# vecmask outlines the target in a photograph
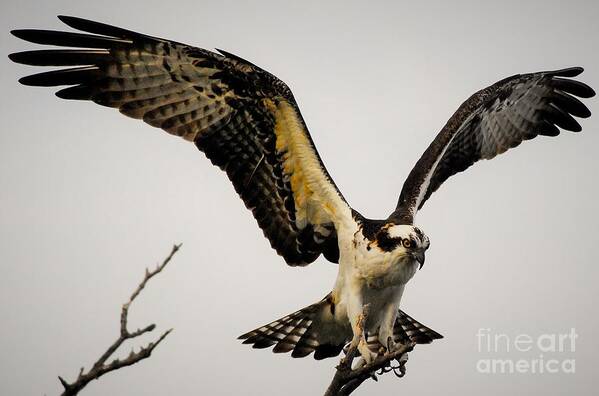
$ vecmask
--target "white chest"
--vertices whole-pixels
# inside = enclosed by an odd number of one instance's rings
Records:
[[[354,236],[351,246],[341,252],[340,261],[341,269],[345,281],[365,287],[367,289],[382,289],[390,287],[405,285],[415,274],[419,266],[418,262],[401,250],[386,252],[382,250],[377,246],[362,236],[361,232],[357,232]]]

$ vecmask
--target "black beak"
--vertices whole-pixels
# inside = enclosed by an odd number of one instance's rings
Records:
[[[425,261],[425,252],[423,251],[417,251],[413,253],[413,257],[417,260],[420,265],[420,270],[423,266]]]

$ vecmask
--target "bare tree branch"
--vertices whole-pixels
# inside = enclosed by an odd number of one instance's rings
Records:
[[[127,302],[122,306],[120,320],[120,334],[118,338],[102,355],[93,365],[89,371],[85,372],[84,368],[82,367],[77,378],[73,383],[69,383],[61,376],[58,377],[64,389],[62,396],[71,396],[76,395],[91,381],[99,378],[107,373],[136,363],[151,356],[153,351],[165,338],[173,330],[170,329],[161,334],[157,340],[148,344],[137,352],[133,350],[126,358],[122,359],[116,358],[107,363],[111,357],[126,340],[132,339],[154,330],[157,325],[151,324],[143,328],[130,332],[127,327],[129,307],[144,288],[149,280],[163,270],[182,245],[178,245],[174,245],[169,255],[153,270],[146,269],[143,280],[136,288]]]
[[[414,343],[399,346],[397,349],[379,356],[371,363],[352,368],[353,362],[357,352],[358,346],[364,330],[364,324],[367,319],[370,306],[366,305],[357,322],[358,331],[355,335],[345,355],[341,360],[340,363],[336,368],[335,374],[331,382],[324,395],[327,396],[334,396],[349,395],[361,385],[366,380],[371,378],[377,381],[377,374],[380,375],[393,371],[397,377],[403,377],[405,374],[405,367],[406,359],[402,359],[406,353],[412,351],[415,345]],[[394,362],[398,364],[393,366]]]

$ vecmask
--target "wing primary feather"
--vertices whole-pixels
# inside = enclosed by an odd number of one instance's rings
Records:
[[[81,84],[92,80],[99,75],[99,69],[94,66],[89,67],[73,68],[69,69],[45,72],[32,75],[21,78],[19,82],[24,85],[35,86],[47,86],[70,85]]]
[[[540,123],[539,123],[537,132],[541,135],[553,137],[558,136],[560,133],[559,129],[553,124],[550,122],[546,120],[545,120]]]
[[[157,42],[167,42],[175,44],[184,45],[185,44],[170,40],[144,34],[130,30],[99,22],[72,16],[59,15],[57,18],[67,25],[75,29],[104,36],[117,37],[122,39],[145,40]]]
[[[54,94],[61,99],[76,100],[91,100],[93,95],[93,89],[86,85],[78,85],[70,87],[59,90]]]
[[[548,71],[542,73],[553,76],[570,77],[575,77],[581,74],[584,70],[584,68],[577,66],[578,67],[573,67],[561,69],[553,71]]]
[[[594,96],[595,92],[592,88],[585,84],[579,81],[567,79],[557,77],[551,79],[553,87],[576,96],[583,98],[589,98]]]
[[[105,50],[35,50],[10,54],[9,57],[14,62],[28,65],[39,66],[65,66],[88,65],[92,65],[104,62],[110,60],[109,55],[109,51]]]
[[[86,48],[109,48],[119,44],[130,44],[131,40],[126,40],[115,38],[94,35],[48,30],[25,29],[11,31],[11,34],[23,40],[37,44]]]
[[[555,124],[563,129],[575,132],[579,132],[583,129],[578,122],[571,116],[569,114],[553,104],[549,104],[550,109],[547,110],[547,115],[550,121],[554,122]]]
[[[75,29],[87,32],[106,36],[122,38],[127,38],[142,37],[147,38],[147,36],[125,29],[94,21],[72,16],[59,15],[57,18],[67,25]]]
[[[575,97],[568,94],[564,92],[558,91],[554,91],[553,95],[551,98],[551,102],[557,106],[565,110],[571,114],[577,117],[586,118],[590,117],[591,113],[589,109],[579,100]]]

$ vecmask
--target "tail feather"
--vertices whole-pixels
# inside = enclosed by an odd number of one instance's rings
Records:
[[[298,358],[307,356],[314,352],[314,358],[318,360],[339,355],[347,343],[351,341],[352,333],[349,324],[337,324],[333,316],[334,308],[331,300],[327,295],[323,300],[240,336],[244,344],[250,344],[255,348],[267,348],[273,346],[273,352],[278,353],[291,352],[291,356]],[[422,344],[431,343],[433,340],[443,338],[440,334],[418,322],[400,310],[394,328],[394,336],[395,342],[405,344],[411,342]],[[367,339],[369,346],[374,352],[378,351],[381,345],[376,334],[371,334]]]
[[[426,344],[431,343],[436,339],[441,339],[444,337],[437,332],[429,328],[411,317],[404,312],[400,310],[394,326],[394,335],[395,341],[404,344],[411,341],[420,344]]]
[[[343,350],[345,343],[336,345],[330,344],[324,344],[320,345],[315,349],[314,358],[317,360],[321,360],[326,358],[333,357],[337,356]]]
[[[252,344],[254,348],[266,348],[274,345],[273,352],[278,353],[292,352],[291,356],[296,358],[308,356],[313,352],[316,360],[338,355],[347,341],[346,334],[339,334],[337,342],[331,342],[330,337],[325,342],[318,334],[322,330],[323,314],[330,311],[331,302],[327,295],[323,300],[240,336],[244,344]]]
[[[288,331],[285,337],[277,343],[273,349],[273,352],[278,353],[283,353],[291,351],[295,348],[298,343],[298,341],[308,333],[307,331],[312,323],[312,319],[306,318],[301,318],[299,322],[292,327],[285,327],[283,331]]]
[[[317,311],[319,310],[321,301],[263,326],[238,337],[238,339],[244,340],[243,344],[252,344],[254,348],[267,348],[275,344],[274,353],[282,353],[292,351],[298,343],[303,337],[310,327]],[[309,354],[313,349],[308,352]]]
[[[443,339],[442,335],[419,322],[414,319],[401,310],[399,310],[394,327],[394,333],[393,335],[395,343],[406,344],[412,342],[418,344],[427,344],[431,343],[436,339]],[[378,338],[378,334],[369,335],[367,340],[369,348],[374,352],[378,351],[382,344]]]

